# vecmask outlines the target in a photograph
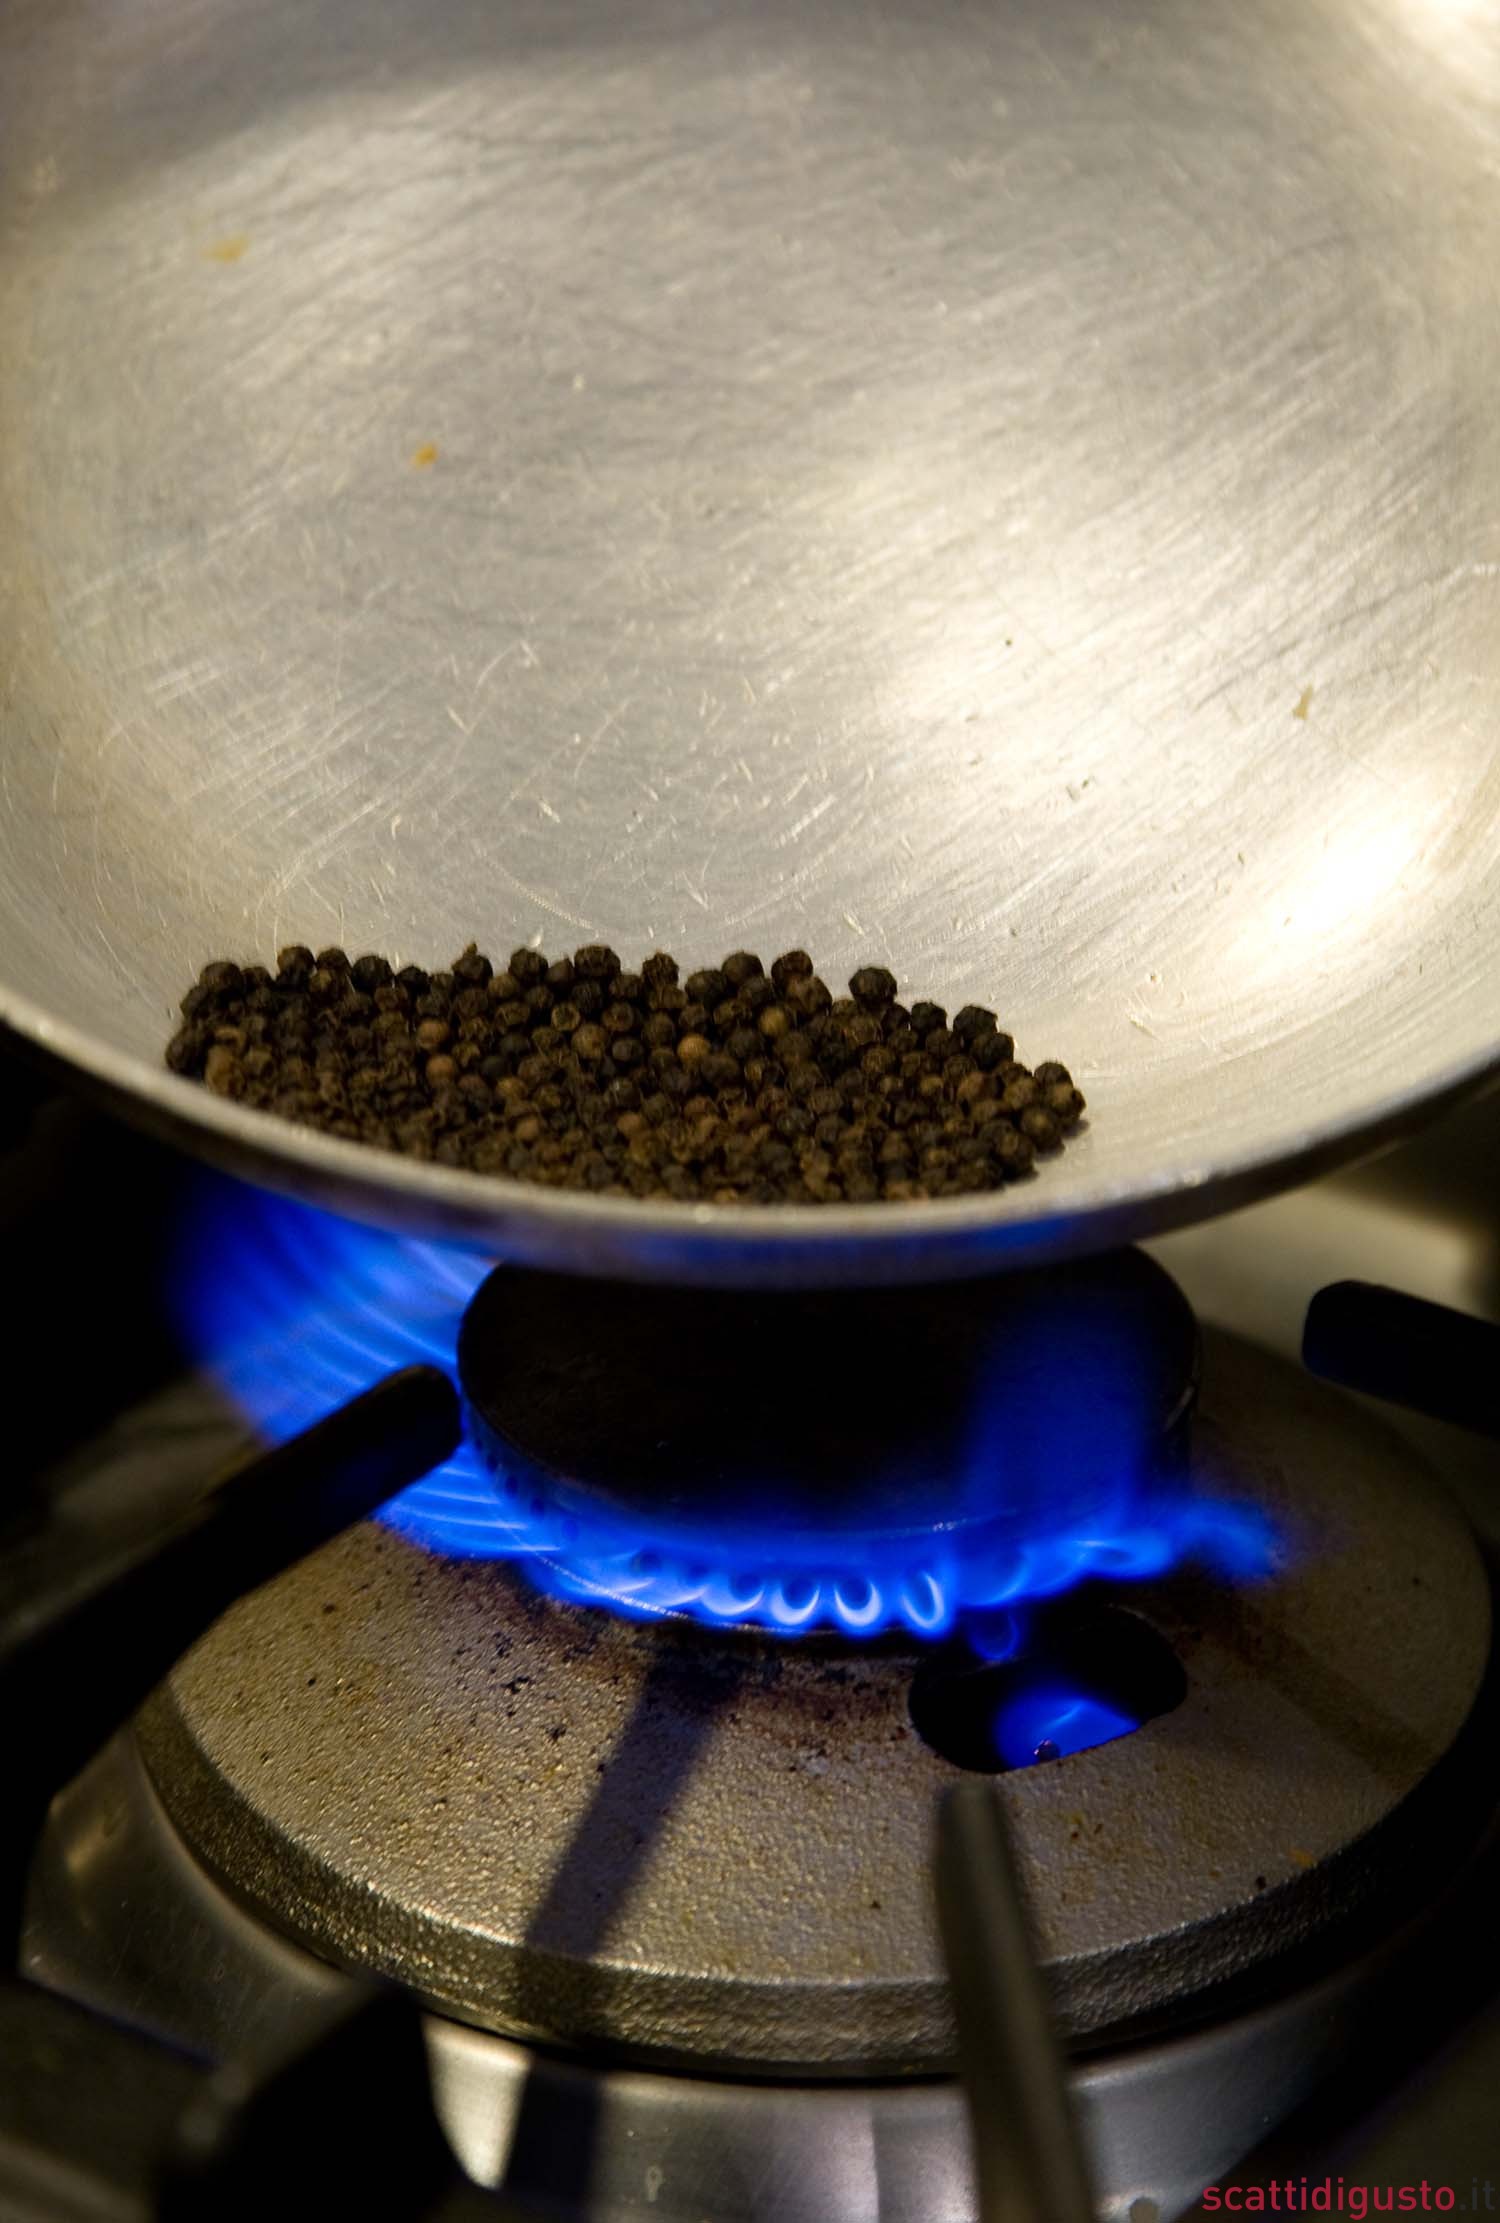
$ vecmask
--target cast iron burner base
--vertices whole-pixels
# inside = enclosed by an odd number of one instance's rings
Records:
[[[640,1624],[538,1598],[509,1570],[439,1561],[375,1526],[349,1534],[235,1607],[174,1673],[141,1718],[141,1745],[169,1812],[196,1853],[247,1905],[332,1960],[394,1976],[447,2014],[512,2036],[715,2070],[867,2075],[942,2070],[952,2059],[947,1984],[929,1905],[934,1803],[955,1772],[912,1728],[911,1693],[920,1655],[710,1637],[690,1624]],[[1167,2017],[1411,1887],[1416,1867],[1459,1839],[1463,1770],[1438,1768],[1474,1705],[1489,1651],[1489,1584],[1467,1530],[1393,1438],[1315,1382],[1243,1345],[1211,1342],[1192,1467],[1214,1494],[1255,1503],[1282,1540],[1280,1571],[1251,1589],[1186,1575],[1118,1593],[1166,1639],[1186,1675],[1183,1702],[1128,1737],[1003,1779],[1060,2014],[1075,2039]]]
[[[433,2015],[426,2028],[435,2102],[460,2161],[478,2183],[503,2189],[506,2216],[548,2223],[876,2223],[973,2223],[976,2214],[965,2099],[951,2080],[755,2082],[636,2070],[556,2056]],[[1453,1973],[1474,1967],[1500,1887],[1500,1835],[1494,1828],[1406,1922],[1256,2008],[1161,2039],[1091,2051],[1072,2065],[1070,2082],[1104,2223],[1173,2223],[1335,2072],[1368,2100],[1417,2051],[1432,2044],[1454,2012]],[[131,1739],[119,1739],[60,1799],[37,1871],[26,1964],[32,1976],[115,2017],[145,2025],[213,2059],[239,2057],[304,2012],[328,2008],[352,1980],[245,1914],[190,1856],[155,1796]]]

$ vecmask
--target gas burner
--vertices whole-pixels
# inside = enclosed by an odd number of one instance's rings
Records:
[[[561,2047],[765,2074],[933,2072],[952,2060],[947,1983],[928,1900],[932,1816],[955,1767],[933,1744],[933,1678],[958,1665],[931,1649],[793,1646],[587,1612],[537,1595],[505,1568],[446,1561],[366,1525],[235,1607],[178,1669],[141,1721],[141,1744],[161,1798],[189,1845],[241,1902],[331,1960],[392,1975],[462,2022]],[[1467,1531],[1387,1437],[1320,1386],[1243,1345],[1211,1341],[1192,1474],[1228,1480],[1291,1545],[1273,1575],[1248,1591],[1185,1570],[1115,1592],[1097,1584],[1077,1614],[1119,1613],[1173,1659],[1176,1685],[1138,1733],[1002,1777],[1065,2030],[1096,2045],[1123,2025],[1182,2017],[1227,1985],[1266,1986],[1281,1956],[1390,1907],[1423,1866],[1460,1848],[1464,1772],[1441,1767],[1474,1706],[1489,1656],[1489,1584]]]
[[[1198,1406],[1194,1325],[1171,1285],[1140,1259],[824,1312],[822,1299],[716,1314],[504,1273],[473,1259],[248,1201],[199,1224],[201,1343],[270,1434],[282,1435],[409,1356],[462,1357],[471,1441],[446,1470],[233,1605],[108,1748],[55,1799],[33,1871],[23,1966],[50,1989],[207,2058],[242,2062],[269,2020],[354,1996],[372,1971],[424,2002],[436,2105],[463,2166],[515,2211],[597,2223],[647,2202],[664,2223],[824,2223],[834,2213],[921,2223],[974,2214],[970,2146],[954,2065],[950,1973],[930,1904],[934,1823],[953,1787],[1009,1821],[1103,2216],[1178,2215],[1373,2030],[1403,2025],[1492,1900],[1497,1831],[1482,1754],[1493,1731],[1489,1581],[1467,1529],[1396,1440],[1297,1370],[1217,1333],[1206,1338]],[[909,1549],[934,1522],[959,1573],[940,1629],[891,1615],[875,1643],[835,1615],[799,1644],[755,1622],[746,1582],[716,1620],[708,1594],[617,1598],[586,1578],[610,1536],[793,1541],[824,1568]],[[223,1407],[205,1381],[182,1384],[162,1427],[197,1476]],[[589,1397],[626,1396],[629,1420],[601,1448],[568,1400],[586,1364]],[[1157,1557],[1093,1549],[1155,1520]],[[680,1366],[644,1365],[668,1334]],[[991,1581],[1009,1551],[1031,1572]]]
[[[1181,1478],[1198,1365],[1193,1315],[1170,1279],[1139,1252],[924,1292],[753,1295],[622,1288],[489,1267],[471,1254],[376,1232],[214,1183],[189,1223],[180,1315],[196,1351],[263,1433],[277,1440],[402,1362],[457,1363],[468,1401],[472,1438],[454,1458],[387,1508],[383,1518],[408,1539],[449,1556],[515,1562],[542,1591],[636,1617],[672,1616],[784,1635],[943,1637],[964,1614],[1051,1597],[1089,1578],[1152,1579],[1188,1560],[1243,1580],[1265,1567],[1269,1538],[1258,1511]]]

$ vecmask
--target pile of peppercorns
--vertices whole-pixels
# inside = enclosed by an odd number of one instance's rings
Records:
[[[894,975],[876,966],[855,972],[846,998],[834,998],[803,951],[786,952],[769,967],[745,951],[680,980],[677,961],[661,952],[630,973],[611,949],[591,945],[555,962],[519,948],[500,972],[471,945],[448,971],[394,970],[384,958],[294,946],[280,952],[277,969],[211,962],[181,1002],[184,1024],[166,1051],[168,1066],[219,1093],[330,1134],[416,1158],[563,1189],[725,1203],[902,1201],[990,1191],[1031,1171],[1036,1154],[1057,1151],[1086,1108],[1065,1067],[1052,1062],[1027,1070],[990,1010],[968,1005],[951,1020],[935,1002],[898,1003]]]

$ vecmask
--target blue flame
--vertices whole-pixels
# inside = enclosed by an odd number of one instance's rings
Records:
[[[1127,1735],[1140,1725],[1136,1719],[1108,1703],[1056,1680],[1025,1689],[1006,1700],[998,1712],[994,1729],[996,1750],[1008,1769],[1032,1766],[1049,1746],[1055,1756],[1064,1757]]]
[[[957,1528],[879,1537],[803,1538],[768,1521],[760,1532],[707,1530],[614,1510],[489,1464],[468,1441],[452,1459],[383,1508],[379,1518],[411,1542],[447,1557],[512,1560],[550,1595],[642,1618],[684,1613],[712,1625],[747,1624],[788,1636],[830,1627],[860,1637],[900,1628],[923,1638],[941,1637],[961,1615],[978,1614],[999,1632],[1010,1626],[1005,1609],[1065,1591],[1088,1577],[1142,1580],[1191,1558],[1239,1579],[1266,1571],[1272,1539],[1257,1511],[1177,1494],[1122,1492],[1122,1506],[1091,1509],[1078,1528],[978,1540]],[[379,1232],[215,1178],[204,1182],[186,1220],[176,1284],[179,1322],[191,1351],[263,1437],[279,1442],[398,1366],[424,1360],[456,1372],[456,1340],[463,1311],[494,1262],[472,1251]]]

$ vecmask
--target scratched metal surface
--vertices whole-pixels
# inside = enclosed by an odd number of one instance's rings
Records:
[[[0,1015],[91,1074],[138,1115],[265,1179],[379,1217],[590,1270],[739,1278],[902,1277],[1017,1261],[1194,1217],[1348,1153],[1491,1067],[1500,1035],[1500,412],[1500,17],[1482,0],[1053,0],[1053,4],[770,0],[320,0],[10,0],[0,36]],[[988,1202],[768,1215],[565,1199],[363,1154],[207,1099],[158,1067],[176,993],[206,956],[330,938],[441,963],[473,935],[493,949],[607,938],[632,956],[806,944],[830,978],[887,959],[905,987],[995,1003],[1030,1057],[1064,1056],[1091,1096],[1091,1129],[1036,1181]]]

